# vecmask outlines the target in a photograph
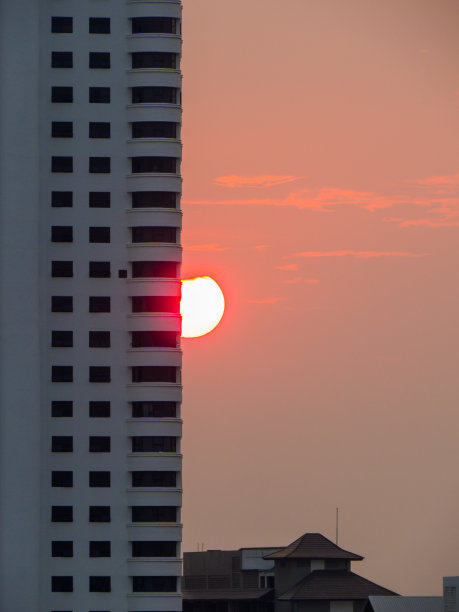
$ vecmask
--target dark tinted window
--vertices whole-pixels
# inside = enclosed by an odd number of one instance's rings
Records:
[[[177,192],[153,191],[149,191],[145,192],[132,192],[132,208],[148,208],[152,207],[169,208],[176,208],[177,198]]]
[[[89,173],[110,173],[110,168],[111,166],[110,161],[111,161],[110,157],[89,157]]]
[[[73,137],[73,122],[58,122],[52,121],[52,137],[56,138],[69,137]]]
[[[51,171],[54,173],[69,173],[73,172],[73,158],[69,156],[61,157],[63,156],[53,156],[51,162]]]
[[[89,207],[102,208],[109,208],[111,201],[111,196],[110,192],[89,192]]]
[[[73,312],[73,296],[52,296],[51,301],[51,312]]]
[[[73,576],[52,576],[51,581],[51,586],[52,592],[73,592]]]
[[[110,262],[100,261],[90,261],[89,264],[89,276],[93,278],[108,278],[111,276],[110,269]]]
[[[89,401],[89,416],[92,418],[103,418],[110,417],[110,401]]]
[[[176,437],[168,436],[134,436],[132,439],[132,452],[176,452]]]
[[[111,541],[89,541],[89,557],[111,557]]]
[[[52,336],[51,343],[52,347],[73,347],[73,331],[60,331],[52,330]]]
[[[178,332],[163,331],[136,331],[131,333],[131,346],[136,348],[139,347],[159,347],[178,348],[179,336]]]
[[[176,34],[176,19],[167,17],[136,17],[132,19],[132,34],[143,33],[167,33]]]
[[[73,68],[73,52],[52,52],[51,61],[51,66],[54,68]]]
[[[51,207],[73,207],[73,193],[68,191],[65,192],[61,191],[53,191],[51,194]]]
[[[103,313],[110,312],[110,308],[111,306],[110,301],[110,297],[102,297],[96,296],[98,297],[89,297],[89,312],[96,313]]]
[[[73,471],[52,471],[52,487],[63,487],[67,488],[69,487],[73,487]]]
[[[89,522],[111,522],[111,511],[110,506],[89,506]]]
[[[111,440],[109,436],[90,436],[89,441],[89,452],[110,452]]]
[[[177,382],[177,368],[173,366],[136,366],[132,368],[132,383],[153,382],[164,382],[173,383]]]
[[[51,273],[52,277],[73,277],[73,261],[52,261]]]
[[[110,471],[89,471],[89,487],[110,487]]]
[[[89,242],[94,243],[110,243],[110,227],[89,227]]]
[[[110,34],[110,18],[90,17],[89,20],[89,33],[102,34]]]
[[[51,17],[51,33],[73,33],[73,17]]]
[[[51,522],[73,522],[73,506],[52,506],[51,511]]]
[[[106,52],[89,52],[89,68],[100,68],[105,69],[110,68],[110,53]]]
[[[166,103],[177,104],[177,88],[153,86],[132,87],[132,104],[145,103]]]
[[[177,544],[175,541],[131,541],[132,551],[132,557],[176,557]]]
[[[52,366],[52,382],[73,382],[73,366]]]
[[[132,403],[132,418],[175,418],[177,415],[177,407],[176,402],[166,401],[137,401]]]
[[[56,418],[65,417],[73,417],[73,401],[52,401],[51,406],[51,411],[52,417]]]
[[[73,103],[73,87],[61,87],[55,86],[51,88],[51,101],[54,103]]]
[[[153,68],[177,69],[177,54],[168,52],[134,52],[131,54],[132,58],[132,69]]]
[[[132,173],[176,173],[177,169],[177,158],[169,157],[144,156],[142,157],[135,157],[131,159],[132,169]]]
[[[146,121],[142,122],[132,122],[132,138],[177,138],[177,123],[173,122],[155,121]]]
[[[176,592],[177,586],[177,578],[174,576],[135,576],[132,578],[133,582],[133,592]]]
[[[89,138],[110,138],[111,134],[111,124],[108,122],[89,122]]]
[[[52,436],[52,452],[73,452],[73,436]]]
[[[109,383],[111,379],[110,366],[89,366],[89,381],[97,383]]]
[[[135,296],[131,298],[132,302],[132,312],[154,312],[179,313],[180,309],[180,298],[173,296]]]
[[[153,226],[145,226],[141,227],[132,227],[132,243],[145,242],[153,242],[176,243],[177,227]]]
[[[177,278],[178,266],[177,262],[157,261],[140,261],[132,263],[132,277],[135,278],[149,277],[170,278]]]
[[[177,518],[177,508],[173,506],[135,506],[131,508],[131,518],[132,522],[176,522]]]
[[[89,87],[89,103],[110,103],[110,87]]]
[[[111,576],[89,576],[89,592],[111,592]]]
[[[52,557],[73,557],[73,541],[52,541]]]
[[[176,472],[170,471],[134,471],[132,474],[132,487],[176,487]]]
[[[89,331],[89,347],[96,348],[106,348],[110,347],[110,331]]]
[[[51,242],[73,242],[73,226],[52,226],[51,231]]]

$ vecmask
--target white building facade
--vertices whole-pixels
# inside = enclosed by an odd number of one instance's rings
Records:
[[[0,5],[0,606],[1,612],[176,612],[181,611],[181,523],[181,453],[180,247],[181,3],[176,0],[4,0]]]

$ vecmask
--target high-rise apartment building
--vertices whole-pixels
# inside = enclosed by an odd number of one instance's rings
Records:
[[[172,612],[180,611],[181,469],[180,238],[181,6],[179,0],[3,0],[0,5],[0,337],[0,611],[7,612]]]

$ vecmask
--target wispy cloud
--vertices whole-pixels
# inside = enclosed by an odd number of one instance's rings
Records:
[[[290,175],[266,175],[247,177],[236,175],[230,175],[228,176],[222,176],[214,179],[214,183],[218,185],[233,188],[240,188],[245,187],[254,188],[266,188],[295,181],[301,178]]]
[[[199,244],[195,245],[183,245],[183,248],[188,251],[193,251],[214,252],[218,252],[225,251],[229,250],[229,247],[223,247],[217,244]]]
[[[308,278],[304,278],[299,276],[292,279],[287,279],[282,281],[284,285],[285,284],[318,284],[319,280],[318,279]]]
[[[286,265],[280,266],[276,266],[276,269],[283,270],[296,270],[298,269],[298,265],[296,264],[288,264]]]
[[[402,257],[415,258],[424,257],[427,253],[417,253],[398,251],[365,251],[343,250],[337,251],[312,251],[300,252],[293,255],[297,257],[314,258],[341,257],[352,257],[365,259],[387,257]]]
[[[265,250],[270,247],[268,246],[270,245],[259,244],[261,245],[257,245],[253,248],[255,248],[255,250],[260,251],[260,252]]]
[[[279,302],[283,301],[287,298],[283,297],[269,297],[271,298],[253,299],[248,300],[247,299],[248,303],[257,304],[275,304]]]

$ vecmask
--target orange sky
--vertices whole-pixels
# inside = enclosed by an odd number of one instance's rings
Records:
[[[228,309],[220,326],[206,337],[184,341],[184,550],[195,550],[198,542],[209,548],[285,545],[306,531],[318,531],[333,539],[335,507],[340,506],[340,545],[367,557],[353,567],[358,573],[402,594],[440,594],[442,575],[459,574],[459,531],[458,290],[459,180],[457,111],[459,104],[457,29],[459,21],[459,4],[452,0],[184,0],[184,187],[183,278],[210,274],[224,290]]]

